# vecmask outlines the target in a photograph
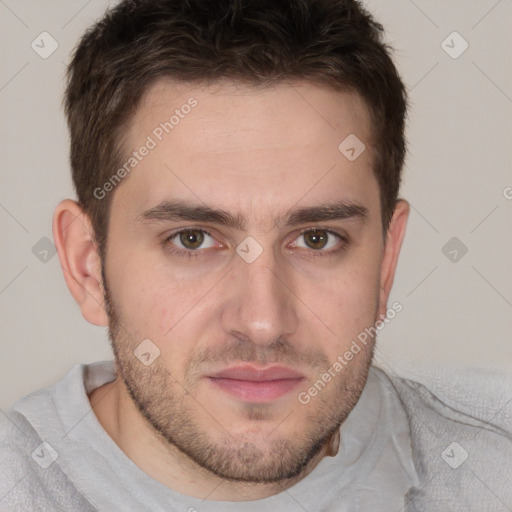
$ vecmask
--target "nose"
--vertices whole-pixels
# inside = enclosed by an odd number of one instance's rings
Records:
[[[297,319],[295,301],[297,300],[292,291],[289,283],[290,279],[285,273],[284,265],[277,261],[271,249],[267,247],[255,261],[248,263],[237,256],[236,267],[229,278],[227,299],[222,312],[222,326],[225,332],[238,338],[247,338],[257,345],[270,345],[282,336],[288,336],[294,333],[297,327]]]

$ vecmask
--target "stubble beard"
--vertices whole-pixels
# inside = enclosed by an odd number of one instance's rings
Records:
[[[153,433],[172,447],[176,448],[196,465],[225,480],[253,483],[277,483],[296,479],[309,471],[309,466],[337,431],[357,402],[364,388],[373,356],[373,344],[368,344],[359,355],[357,363],[345,369],[306,406],[297,402],[291,412],[281,413],[275,421],[276,428],[263,439],[244,433],[232,435],[217,411],[209,411],[207,405],[199,402],[194,395],[194,382],[177,381],[159,358],[149,366],[144,366],[133,354],[140,340],[134,340],[123,326],[104,275],[104,297],[109,320],[108,334],[115,358],[117,372],[133,402]],[[229,353],[229,362],[246,361],[257,363],[276,362],[293,364],[298,356],[290,343],[279,340],[263,349],[247,340],[241,340],[221,353]],[[242,408],[246,420],[255,422],[267,417],[267,404],[249,404]],[[303,427],[287,437],[281,436],[279,426],[291,421],[299,422]],[[315,366],[319,375],[328,368],[329,360],[315,352]],[[195,359],[196,363],[207,361],[219,354],[215,350],[212,354],[204,353]],[[198,416],[207,419],[209,426],[202,425]],[[192,360],[187,367],[192,370],[194,366]],[[299,357],[304,360],[309,357],[303,354]]]

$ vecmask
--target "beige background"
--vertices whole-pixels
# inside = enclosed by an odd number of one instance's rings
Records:
[[[387,29],[387,41],[396,49],[395,59],[410,91],[409,150],[402,196],[411,201],[412,211],[391,300],[402,302],[404,310],[381,332],[376,361],[386,368],[407,376],[444,371],[451,367],[499,370],[502,378],[512,375],[512,187],[512,88],[511,54],[512,42],[512,2],[508,0],[373,0],[365,3]],[[5,1],[0,2],[0,136],[1,164],[0,219],[2,245],[0,267],[0,407],[6,407],[16,399],[63,376],[73,364],[111,358],[105,330],[87,324],[67,291],[56,254],[44,264],[31,251],[43,236],[52,239],[51,224],[53,210],[60,199],[73,196],[68,166],[67,132],[61,106],[65,65],[80,33],[109,6],[106,1]],[[470,44],[459,58],[449,57],[440,44],[455,30]],[[58,49],[44,60],[30,46],[44,30],[58,42]],[[454,264],[442,253],[442,247],[455,235],[469,251]],[[452,35],[446,39],[452,53],[461,50],[463,41]]]

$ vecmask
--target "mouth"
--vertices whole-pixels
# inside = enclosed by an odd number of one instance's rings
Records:
[[[283,366],[277,365],[262,367],[249,364],[245,364],[227,368],[222,370],[207,377],[211,384],[222,391],[242,401],[257,403],[263,403],[275,400],[291,392],[304,380],[304,376],[296,371]]]

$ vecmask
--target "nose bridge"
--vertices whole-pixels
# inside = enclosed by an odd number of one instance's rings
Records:
[[[236,335],[241,333],[255,343],[260,344],[270,344],[283,335],[289,335],[295,330],[296,320],[292,294],[285,284],[286,280],[283,263],[279,261],[271,247],[266,247],[255,260],[249,263],[241,257],[236,263],[234,274],[233,292],[224,312],[224,329],[229,333]]]

